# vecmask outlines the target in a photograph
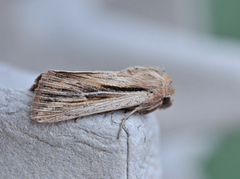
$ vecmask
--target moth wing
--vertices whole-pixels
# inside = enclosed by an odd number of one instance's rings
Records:
[[[45,73],[42,73],[36,80],[31,89],[34,91],[33,102],[31,110],[31,118],[40,122],[44,122],[48,123],[62,121],[77,118],[83,116],[99,113],[120,109],[135,107],[144,102],[148,97],[148,92],[145,90],[137,88],[136,90],[126,87],[127,79],[131,76],[121,76],[118,78],[117,72],[70,72],[49,70]]]

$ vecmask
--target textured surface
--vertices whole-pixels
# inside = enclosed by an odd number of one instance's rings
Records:
[[[118,111],[85,117],[81,119],[76,123],[72,120],[57,123],[47,124],[41,124],[34,121],[29,118],[29,111],[32,100],[32,93],[27,91],[23,92],[17,90],[1,88],[0,91],[0,155],[0,170],[1,178],[160,178],[161,175],[160,156],[159,150],[160,146],[158,123],[153,114],[142,116],[138,115],[134,115],[127,120],[119,140],[116,139],[120,121],[127,114],[122,111]]]

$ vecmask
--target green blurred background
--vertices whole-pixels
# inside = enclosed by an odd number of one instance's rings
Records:
[[[238,0],[210,0],[211,2],[211,9],[213,17],[213,33],[217,35],[222,36],[236,38],[240,39],[240,1]]]
[[[211,155],[206,160],[204,164],[204,169],[208,177],[208,178],[215,179],[239,179],[240,175],[240,134],[239,129],[236,131],[231,133],[226,135],[227,136],[223,136],[219,143],[214,149]]]
[[[213,149],[212,153],[206,161],[204,165],[205,171],[207,173],[207,177],[211,179],[240,179],[240,132],[240,128],[231,133],[224,136],[220,140],[217,146]],[[211,10],[213,21],[213,26],[212,33],[220,37],[229,37],[236,40],[240,40],[240,0],[211,0]]]

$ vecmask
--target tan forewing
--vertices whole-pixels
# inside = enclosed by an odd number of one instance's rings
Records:
[[[39,122],[54,122],[66,120],[88,115],[125,108],[129,108],[138,106],[151,98],[149,90],[139,86],[140,85],[134,86],[133,82],[133,77],[131,73],[111,72],[112,71],[100,72],[75,72],[57,71],[49,70],[49,71],[40,75],[36,80],[36,84],[30,90],[34,90],[33,103],[31,111],[31,117]]]

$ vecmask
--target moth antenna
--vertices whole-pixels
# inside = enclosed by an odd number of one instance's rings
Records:
[[[128,118],[133,114],[139,110],[140,106],[137,107],[130,113],[124,118],[123,119],[120,125],[120,126],[117,138],[118,140],[120,137],[120,135],[123,125],[127,118]]]

